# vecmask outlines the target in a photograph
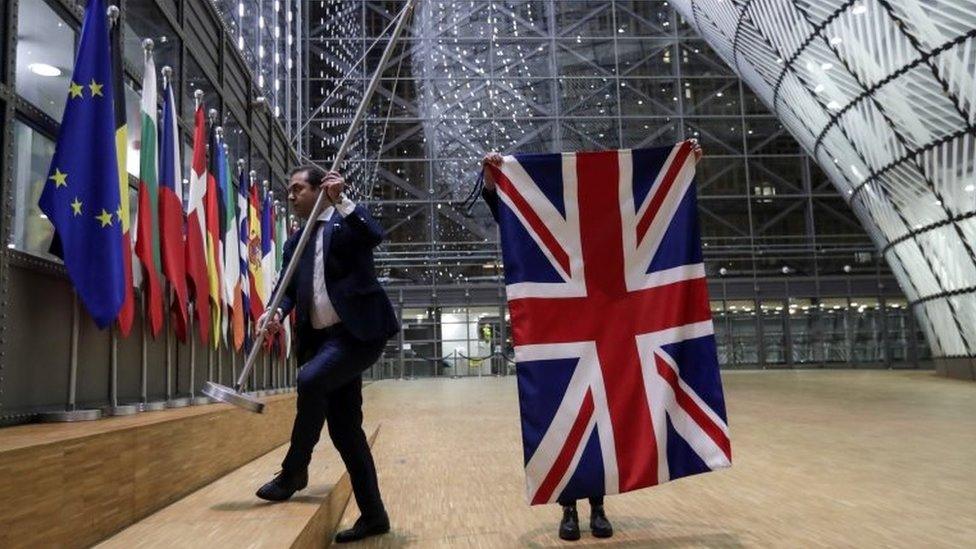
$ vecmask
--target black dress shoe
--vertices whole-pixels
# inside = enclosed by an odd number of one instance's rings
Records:
[[[590,529],[593,536],[597,538],[608,538],[613,536],[613,529],[611,524],[605,514],[603,506],[593,506],[591,509],[590,524]]]
[[[257,497],[270,501],[283,501],[288,499],[297,491],[304,489],[308,483],[308,474],[306,469],[296,474],[291,474],[281,471],[275,478],[264,485],[256,492]]]
[[[338,532],[335,537],[335,543],[345,543],[357,541],[368,537],[385,534],[390,531],[390,525],[389,518],[385,515],[376,519],[368,519],[361,517],[356,521],[352,528]]]
[[[561,539],[569,541],[579,540],[581,536],[579,526],[578,514],[575,505],[573,506],[563,506],[563,517],[560,523],[558,535]]]

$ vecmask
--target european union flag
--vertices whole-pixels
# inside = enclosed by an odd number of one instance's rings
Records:
[[[81,301],[100,328],[108,326],[116,319],[125,297],[125,279],[121,240],[123,236],[118,165],[116,152],[113,80],[105,0],[88,0],[80,41],[56,148],[39,206],[55,227],[55,244],[51,250],[62,258]]]

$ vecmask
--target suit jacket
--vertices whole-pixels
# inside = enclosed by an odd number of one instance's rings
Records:
[[[357,339],[364,341],[387,340],[399,331],[399,322],[389,299],[376,277],[372,250],[384,239],[384,230],[360,203],[353,212],[344,217],[335,210],[323,235],[324,276],[330,300],[346,329]],[[302,343],[311,344],[311,314],[316,236],[312,236],[304,250],[295,274],[289,284],[279,306],[285,316],[295,309],[297,313],[297,331],[299,351],[303,353]],[[288,239],[283,248],[283,265],[288,266],[303,230],[299,230]]]

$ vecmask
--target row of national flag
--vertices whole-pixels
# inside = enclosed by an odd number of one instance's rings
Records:
[[[163,69],[161,117],[157,115],[158,103],[156,70],[151,51],[146,52],[142,92],[138,203],[136,219],[129,219],[125,116],[119,29],[106,16],[106,0],[88,0],[73,74],[55,151],[39,205],[55,228],[52,252],[61,257],[82,303],[101,329],[117,321],[120,334],[129,335],[135,315],[134,294],[140,287],[145,294],[146,327],[155,338],[162,332],[167,307],[174,333],[182,341],[187,341],[194,321],[202,344],[241,350],[247,345],[256,320],[262,313],[282,266],[281,249],[290,229],[285,215],[279,215],[271,193],[263,189],[242,165],[235,165],[220,128],[208,123],[202,95],[198,91],[194,121],[192,164],[185,204],[181,163],[180,138],[173,87],[168,68]],[[286,354],[291,345],[288,324],[279,344]]]

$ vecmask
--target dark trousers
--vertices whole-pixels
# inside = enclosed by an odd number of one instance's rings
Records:
[[[596,496],[588,498],[590,503],[591,507],[596,506],[602,506],[604,502],[604,496]],[[559,499],[558,503],[563,506],[575,506],[577,500],[571,499]]]
[[[292,473],[306,469],[310,462],[313,449],[319,439],[324,423],[328,423],[329,434],[347,469],[358,506],[365,517],[379,517],[385,514],[379,490],[375,466],[365,433],[362,428],[362,372],[376,362],[386,342],[363,342],[355,339],[340,325],[314,332],[309,342],[301,341],[303,365],[297,375],[297,411],[289,450],[282,464],[283,472]]]

